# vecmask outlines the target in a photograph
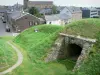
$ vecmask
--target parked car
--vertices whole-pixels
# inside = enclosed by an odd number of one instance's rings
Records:
[[[6,23],[6,19],[5,21],[4,17],[1,18],[3,23]]]
[[[6,27],[6,32],[10,32],[10,28],[7,24]]]

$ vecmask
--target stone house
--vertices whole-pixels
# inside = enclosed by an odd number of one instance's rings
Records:
[[[24,0],[23,5],[24,3],[24,9],[31,8],[29,7],[34,7],[42,9],[47,8],[52,8],[53,4],[53,1],[34,1]]]
[[[33,15],[30,14],[25,12],[17,11],[15,12],[7,13],[8,15],[8,23],[11,25],[14,32],[21,32],[26,29],[35,25],[36,25],[40,24],[40,19],[39,19]]]

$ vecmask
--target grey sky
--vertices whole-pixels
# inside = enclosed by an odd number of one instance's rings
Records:
[[[68,6],[82,6],[86,7],[87,6],[91,6],[100,7],[100,0],[50,0],[55,2],[53,3],[57,5]],[[1,0],[0,3],[0,5],[12,5],[18,2],[19,4],[23,4],[23,0]],[[49,1],[47,0],[35,0],[37,1]],[[33,1],[34,1],[34,0],[30,0]]]

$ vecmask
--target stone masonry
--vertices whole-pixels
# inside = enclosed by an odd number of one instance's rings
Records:
[[[90,49],[96,41],[96,39],[84,38],[80,36],[70,35],[65,34],[61,33],[60,32],[61,37],[60,37],[56,40],[54,45],[51,49],[51,51],[47,56],[45,59],[45,62],[53,61],[59,59],[66,59],[68,55],[68,54],[67,50],[66,50],[69,44],[75,44],[81,47],[82,49],[81,53],[77,60],[76,64],[74,68],[74,70],[76,70],[80,67],[83,62],[85,58],[87,58],[88,55],[91,49]]]

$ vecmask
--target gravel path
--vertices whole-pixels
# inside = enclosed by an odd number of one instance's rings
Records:
[[[16,51],[18,58],[18,59],[15,65],[14,65],[8,69],[2,72],[0,72],[0,75],[3,75],[13,71],[15,69],[21,64],[23,60],[23,56],[19,49],[14,46],[14,45],[9,42],[6,42]]]

